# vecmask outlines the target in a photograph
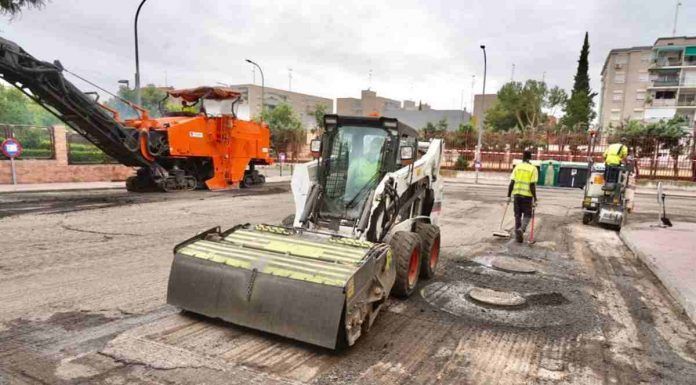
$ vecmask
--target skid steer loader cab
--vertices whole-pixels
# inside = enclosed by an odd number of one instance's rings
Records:
[[[169,282],[167,302],[186,310],[331,349],[353,344],[372,325],[390,293],[405,298],[415,291],[419,277],[432,278],[439,252],[439,229],[436,225],[442,196],[442,183],[438,177],[443,144],[439,139],[419,144],[415,130],[395,119],[385,118],[327,115],[321,143],[313,142],[310,150],[321,153],[315,160],[296,166],[291,183],[297,212],[292,227],[257,224],[236,226],[226,231],[213,228],[176,246]]]
[[[386,173],[395,171],[400,166],[399,161],[400,147],[404,146],[411,149],[411,154],[415,148],[415,131],[393,119],[385,118],[357,118],[328,115],[325,119],[326,132],[323,138],[322,162],[319,171],[319,185],[324,188],[319,205],[319,217],[323,220],[339,220],[344,224],[357,220],[364,204]]]

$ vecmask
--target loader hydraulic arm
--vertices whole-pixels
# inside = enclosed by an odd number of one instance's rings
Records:
[[[127,166],[161,169],[153,160],[148,160],[141,154],[137,131],[124,127],[113,114],[91,99],[66,79],[63,75],[62,65],[57,61],[52,64],[34,58],[13,42],[0,37],[0,77],[24,93],[118,162]]]

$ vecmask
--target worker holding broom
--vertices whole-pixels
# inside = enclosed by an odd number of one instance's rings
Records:
[[[538,171],[536,167],[530,163],[532,156],[531,151],[525,150],[523,154],[522,162],[513,169],[507,195],[509,204],[512,195],[514,199],[515,233],[516,241],[522,243],[524,234],[529,223],[533,215],[533,209],[536,205],[537,200],[536,193],[536,184],[538,181]]]

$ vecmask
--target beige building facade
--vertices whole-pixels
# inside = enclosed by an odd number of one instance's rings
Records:
[[[378,115],[384,115],[384,112],[389,109],[397,109],[401,108],[401,103],[400,101],[383,97],[377,96],[376,91],[366,90],[361,90],[361,98],[337,98],[337,113],[341,115],[363,116]]]
[[[599,114],[599,126],[609,130],[628,120],[640,120],[646,122],[653,122],[681,115],[687,119],[689,127],[694,127],[696,107],[696,37],[687,37],[674,37],[658,38],[652,46],[646,46],[611,50],[605,62],[602,72],[602,87]]]
[[[652,46],[640,46],[638,47],[624,48],[611,50],[606,59],[603,68],[601,77],[602,87],[600,92],[599,125],[604,128],[615,127],[627,120],[643,120],[645,113],[645,101],[648,96],[648,89],[650,85],[650,77],[649,70],[652,57]]]
[[[313,114],[318,105],[324,105],[327,113],[333,113],[333,99],[327,98],[268,87],[265,87],[264,92],[265,105],[267,109],[272,109],[281,104],[288,103],[299,116],[305,129],[310,130],[316,128],[315,118]],[[237,109],[237,115],[243,119],[250,119],[261,114],[261,86],[252,84],[243,84],[241,85],[231,85],[230,88],[234,89],[242,94],[242,101]]]
[[[481,124],[486,112],[497,102],[497,94],[476,94],[474,97],[473,121],[476,127]]]

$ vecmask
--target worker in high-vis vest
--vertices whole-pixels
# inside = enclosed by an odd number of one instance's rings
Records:
[[[619,178],[621,165],[623,164],[628,155],[627,139],[623,136],[619,143],[611,144],[604,152],[605,173],[604,175],[605,183],[617,183]]]
[[[536,189],[536,184],[538,181],[538,171],[536,167],[530,163],[532,156],[531,151],[524,150],[522,162],[515,166],[512,172],[507,195],[509,204],[512,195],[514,202],[515,230],[516,241],[522,243],[524,234],[532,216],[532,211],[537,202]]]

